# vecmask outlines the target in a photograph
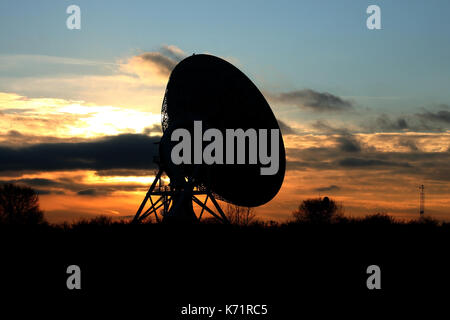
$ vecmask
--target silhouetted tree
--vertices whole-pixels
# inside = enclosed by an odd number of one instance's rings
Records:
[[[368,215],[358,221],[362,224],[379,225],[388,225],[397,223],[397,220],[393,217],[384,212],[379,212],[381,213],[371,214],[373,215]]]
[[[420,216],[418,219],[409,221],[409,224],[414,225],[422,225],[435,226],[439,226],[441,223],[437,220],[427,215],[423,216]]]
[[[338,205],[335,200],[326,197],[320,198],[303,200],[297,210],[293,212],[293,216],[297,222],[303,222],[321,224],[326,223],[330,223],[338,221],[342,216],[342,206]]]
[[[247,207],[243,207],[231,204],[227,204],[227,206],[225,214],[232,225],[233,224],[244,226],[246,226],[251,224],[256,221],[255,220],[255,215],[253,211],[253,208]]]
[[[38,195],[32,188],[19,186],[11,184],[5,184],[0,186],[0,223],[17,224],[39,224],[44,222],[43,213],[40,209]]]

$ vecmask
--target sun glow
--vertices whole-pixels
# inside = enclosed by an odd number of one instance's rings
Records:
[[[59,112],[74,115],[81,115],[76,125],[68,127],[69,134],[73,136],[94,137],[106,135],[116,135],[122,133],[139,133],[143,132],[145,128],[160,123],[160,115],[151,113],[109,106],[94,106],[70,105],[59,109]]]
[[[143,133],[145,128],[160,124],[160,114],[114,106],[102,106],[86,103],[82,101],[73,101],[61,99],[45,98],[29,98],[15,94],[5,93],[0,94],[0,128],[17,131],[24,135],[43,136],[50,136],[62,138],[91,138],[128,133]]]
[[[87,171],[85,174],[84,182],[88,184],[96,185],[115,184],[119,184],[123,185],[130,184],[141,184],[144,186],[149,186],[153,181],[155,177],[154,175],[144,176],[100,176],[94,171]]]

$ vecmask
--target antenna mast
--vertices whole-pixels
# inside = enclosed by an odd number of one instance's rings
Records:
[[[419,212],[421,217],[424,213],[425,197],[424,190],[424,186],[423,184],[419,187],[420,193],[420,210]]]

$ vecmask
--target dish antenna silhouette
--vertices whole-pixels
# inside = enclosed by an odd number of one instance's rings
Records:
[[[277,194],[283,182],[286,164],[284,144],[278,123],[269,105],[257,87],[238,69],[226,61],[211,55],[197,54],[186,58],[177,64],[170,75],[162,105],[162,123],[163,135],[159,144],[159,156],[154,159],[159,168],[155,178],[137,212],[133,221],[138,222],[154,214],[157,221],[190,222],[200,220],[205,211],[223,222],[228,221],[217,200],[221,200],[238,206],[255,207],[265,204]],[[171,141],[171,133],[180,127],[194,132],[194,121],[202,121],[202,129],[214,128],[225,134],[226,129],[241,129],[246,130],[252,128],[259,132],[259,129],[277,129],[279,133],[278,154],[278,172],[272,175],[261,175],[262,164],[174,164],[171,159],[171,151],[177,142]],[[197,218],[193,208],[193,202],[200,206],[201,212]],[[170,180],[169,185],[164,185],[161,177],[165,172]],[[248,156],[249,144],[247,140],[245,147]],[[200,201],[199,195],[206,196],[204,201]],[[208,206],[209,199],[216,211]],[[148,201],[151,207],[144,210]],[[159,208],[162,218],[156,213]],[[152,196],[159,197],[154,202]],[[209,144],[203,141],[203,146]]]

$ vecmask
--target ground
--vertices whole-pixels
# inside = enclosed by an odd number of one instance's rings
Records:
[[[446,258],[446,249],[450,236],[448,228],[424,225],[349,226],[345,225],[295,225],[271,228],[212,225],[175,226],[169,225],[130,225],[121,224],[110,226],[85,226],[72,230],[31,227],[11,227],[0,232],[4,248],[2,261],[3,289],[11,297],[18,296],[22,299],[40,297],[47,301],[60,300],[69,304],[76,302],[77,308],[92,307],[92,301],[105,301],[109,306],[129,308],[142,311],[149,315],[160,314],[165,319],[192,319],[178,317],[180,308],[189,304],[204,306],[226,304],[264,304],[269,306],[270,319],[285,319],[286,315],[301,314],[312,307],[318,315],[331,310],[319,306],[337,305],[351,309],[356,302],[382,308],[401,298],[411,302],[421,296],[431,297],[445,291],[450,283],[446,272],[450,266]],[[82,273],[82,289],[69,291],[66,286],[66,268],[73,264],[79,265]],[[368,290],[366,284],[368,266],[376,264],[381,268],[381,290]],[[94,304],[98,308],[103,304]]]

